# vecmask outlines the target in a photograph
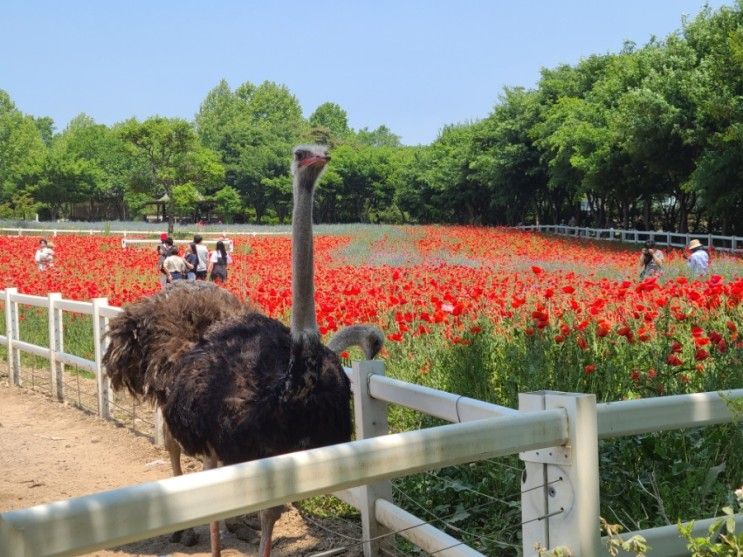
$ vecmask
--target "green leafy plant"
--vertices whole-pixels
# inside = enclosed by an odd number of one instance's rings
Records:
[[[705,535],[695,537],[693,533],[694,526],[693,522],[678,525],[679,531],[693,557],[710,557],[714,556],[737,557],[743,556],[743,532],[736,533],[736,514],[731,506],[727,506],[722,509],[724,516],[712,522]],[[743,509],[743,487],[735,491],[738,509],[738,517]]]
[[[619,525],[615,524],[610,524],[604,518],[600,518],[601,529],[607,534],[606,538],[607,550],[612,557],[616,557],[620,551],[633,553],[638,557],[645,557],[650,547],[644,537],[636,534],[627,540],[623,540],[621,536],[619,535],[623,528]]]

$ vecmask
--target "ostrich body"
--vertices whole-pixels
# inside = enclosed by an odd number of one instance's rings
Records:
[[[231,464],[348,441],[351,435],[350,383],[335,352],[322,345],[317,329],[314,301],[312,224],[312,206],[315,184],[329,158],[324,148],[301,146],[294,149],[293,171],[292,274],[292,311],[291,328],[258,313],[250,313],[217,322],[192,349],[181,355],[177,364],[181,369],[173,383],[163,410],[163,415],[171,433],[186,451]],[[273,526],[281,511],[280,506],[261,511],[261,537],[259,556],[269,557]],[[218,532],[212,523],[212,554],[219,554]]]

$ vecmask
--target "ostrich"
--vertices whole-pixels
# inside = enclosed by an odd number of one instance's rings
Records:
[[[328,158],[323,149],[301,146],[294,151],[294,194],[292,274],[293,307],[292,330],[239,304],[238,300],[223,290],[201,283],[194,285],[183,284],[127,307],[124,314],[111,321],[110,344],[104,360],[115,390],[126,387],[133,395],[152,400],[164,410],[166,438],[175,475],[180,473],[180,451],[204,457],[206,469],[217,465],[218,461],[228,464],[347,440],[350,434],[349,385],[333,351],[339,352],[354,344],[361,346],[367,358],[374,358],[385,338],[376,327],[355,326],[339,331],[328,349],[320,344],[315,320],[311,223],[313,188]],[[269,555],[272,526],[280,514],[280,507],[261,512],[262,531],[261,554]],[[218,548],[218,534],[213,523],[211,531],[213,548]],[[213,444],[211,437],[218,433],[222,442]],[[269,438],[266,431],[277,432]]]
[[[294,149],[293,169],[292,276],[292,308],[291,329],[274,319],[252,312],[221,320],[213,324],[200,341],[178,358],[179,373],[175,376],[163,410],[163,416],[172,435],[187,453],[203,456],[212,467],[219,461],[226,465],[348,441],[351,435],[350,383],[335,352],[321,344],[316,321],[314,297],[312,222],[312,206],[315,184],[329,158],[323,147],[301,146]],[[282,506],[260,511],[261,527],[260,556],[269,557],[273,527],[281,512]],[[213,555],[219,555],[219,533],[215,522],[210,527]]]
[[[110,343],[102,361],[116,391],[126,388],[137,399],[154,403],[159,410],[164,406],[167,390],[183,367],[176,364],[182,354],[191,349],[216,322],[256,311],[250,304],[242,304],[235,296],[211,283],[179,281],[170,288],[127,305],[121,315],[111,320],[108,333]],[[338,354],[352,346],[359,346],[367,359],[374,359],[385,341],[382,332],[372,325],[353,325],[340,330],[329,340],[328,347]],[[167,423],[163,423],[162,434],[174,476],[182,475],[181,446],[171,435]],[[188,546],[197,544],[198,538],[192,527],[174,533],[170,539]]]

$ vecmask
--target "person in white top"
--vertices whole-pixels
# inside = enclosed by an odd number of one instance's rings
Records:
[[[709,267],[709,256],[699,240],[693,239],[689,244],[688,248],[692,255],[683,255],[687,259],[687,263],[692,272],[697,276],[707,274]]]
[[[53,247],[44,239],[40,239],[39,246],[35,253],[34,259],[37,264],[40,271],[44,271],[53,266],[53,260],[54,254]]]
[[[227,278],[227,266],[232,263],[232,258],[227,252],[225,248],[224,242],[220,240],[216,244],[216,249],[211,254],[208,265],[207,275],[211,281],[218,282],[224,282]]]
[[[165,271],[168,278],[168,282],[172,284],[173,282],[186,279],[188,270],[191,266],[180,255],[178,246],[173,246],[172,250],[163,262],[163,268]]]
[[[196,246],[196,253],[199,260],[198,265],[195,271],[197,281],[198,280],[205,280],[207,276],[207,271],[209,256],[208,248],[202,244],[202,235],[194,235],[194,243]]]

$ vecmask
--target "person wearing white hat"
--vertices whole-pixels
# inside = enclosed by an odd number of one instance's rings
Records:
[[[689,242],[688,248],[692,255],[683,255],[687,259],[687,263],[692,272],[696,275],[703,275],[708,272],[709,260],[709,256],[699,240],[694,239]]]

